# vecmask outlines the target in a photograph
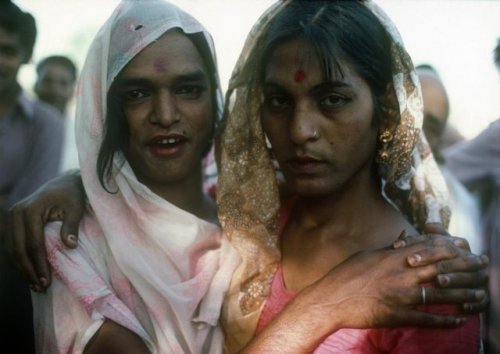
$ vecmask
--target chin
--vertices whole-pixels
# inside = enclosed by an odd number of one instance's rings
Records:
[[[331,186],[325,186],[324,183],[318,183],[318,181],[296,181],[290,185],[291,190],[298,196],[308,198],[316,198],[323,197],[327,196],[333,192]]]

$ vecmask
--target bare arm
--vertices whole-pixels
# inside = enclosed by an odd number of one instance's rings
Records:
[[[99,330],[97,332],[91,339],[84,350],[84,354],[99,354],[103,353],[112,354],[150,354],[149,350],[142,339],[135,333],[113,321],[106,320]]]
[[[10,212],[10,223],[11,227],[6,237],[6,247],[16,265],[35,291],[44,291],[51,281],[51,276],[46,254],[44,240],[44,225],[51,221],[62,220],[61,238],[67,247],[72,248],[77,247],[78,227],[79,223],[85,209],[85,195],[79,171],[73,171],[51,180],[43,185],[31,195],[14,205]]]
[[[252,340],[242,352],[247,353],[275,352],[310,353],[330,334],[341,328],[367,328],[409,326],[438,327],[454,327],[462,325],[466,318],[462,315],[437,315],[416,310],[415,305],[422,304],[421,283],[431,283],[439,275],[447,271],[460,272],[466,269],[484,269],[487,265],[487,260],[478,256],[473,256],[455,246],[452,241],[440,239],[417,243],[403,248],[361,252],[353,256],[333,269],[322,279],[301,291],[279,316],[275,318],[265,330]],[[486,297],[485,290],[460,288],[453,289],[430,286],[427,292],[426,304],[480,302]]]

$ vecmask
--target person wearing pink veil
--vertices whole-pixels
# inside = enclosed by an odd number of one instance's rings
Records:
[[[46,228],[46,244],[48,257],[55,276],[46,294],[33,293],[36,345],[38,353],[119,353],[216,353],[222,350],[222,333],[218,324],[220,308],[232,273],[239,260],[216,224],[215,203],[202,190],[202,159],[209,151],[220,108],[221,98],[211,37],[198,21],[173,5],[162,1],[123,1],[99,31],[89,49],[78,87],[76,120],[77,142],[81,175],[88,201],[86,211],[79,227],[80,247],[74,250],[64,248],[59,238],[60,224],[55,222]]]

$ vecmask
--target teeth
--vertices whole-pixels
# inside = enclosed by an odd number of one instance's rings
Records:
[[[168,139],[164,139],[160,140],[159,144],[173,144],[179,142],[179,140],[174,138],[170,138]]]

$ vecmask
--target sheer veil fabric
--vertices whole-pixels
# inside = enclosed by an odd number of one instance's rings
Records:
[[[277,265],[280,259],[278,238],[279,189],[276,173],[268,151],[260,120],[260,108],[262,94],[258,80],[262,54],[260,42],[268,30],[270,21],[292,1],[278,1],[265,12],[251,30],[232,75],[226,97],[225,114],[216,144],[219,178],[217,197],[219,217],[225,233],[242,257],[242,263],[235,272],[223,311],[222,319],[226,338],[226,348],[231,352],[236,352],[250,340],[253,335]],[[419,230],[425,223],[440,222],[447,226],[450,212],[447,203],[447,190],[421,129],[423,117],[421,89],[410,58],[404,48],[400,35],[392,22],[378,6],[370,1],[362,1],[380,20],[392,38],[393,81],[399,106],[398,122],[392,143],[389,147],[389,165],[380,170],[384,196],[401,210]]]
[[[179,28],[185,33],[203,33],[216,63],[212,39],[208,33],[194,18],[167,2],[156,0],[123,0],[100,30],[92,44],[82,71],[77,94],[78,102],[76,117],[77,145],[82,178],[90,206],[79,227],[79,247],[74,250],[65,249],[59,239],[60,224],[53,223],[46,228],[47,248],[55,279],[47,294],[33,294],[38,353],[80,353],[107,317],[140,335],[153,353],[222,353],[223,337],[218,322],[223,299],[233,272],[239,261],[238,255],[222,235],[220,228],[176,207],[158,196],[138,181],[122,153],[115,154],[112,176],[109,185],[114,194],[106,192],[99,182],[96,170],[98,151],[103,138],[103,125],[106,109],[106,95],[113,81],[124,67],[142,50],[171,28]],[[218,102],[222,105],[222,95],[218,88]]]

